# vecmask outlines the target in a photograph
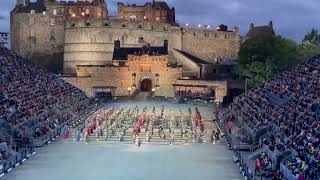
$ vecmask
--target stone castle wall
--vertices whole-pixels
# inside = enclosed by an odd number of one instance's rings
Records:
[[[171,85],[174,84],[178,78],[182,76],[182,68],[175,68],[167,67],[167,57],[149,56],[131,56],[129,59],[129,67],[120,67],[98,66],[77,66],[77,77],[65,77],[64,79],[75,86],[80,88],[85,91],[88,96],[94,96],[94,90],[93,88],[98,86],[105,87],[110,87],[113,96],[128,96],[128,88],[132,88],[132,94],[135,90],[140,89],[141,81],[146,78],[152,80],[152,86],[155,90],[155,96],[161,96],[174,97],[174,87]]]
[[[182,29],[181,47],[181,51],[182,50],[198,57],[210,63],[211,63],[218,57],[225,59],[238,59],[238,53],[240,49],[241,42],[241,38],[237,32],[231,32],[217,31],[194,29]]]
[[[11,17],[12,45],[12,49],[24,57],[32,59],[51,59],[64,62],[64,74],[76,74],[76,65],[102,65],[111,64],[114,46],[114,41],[119,39],[123,47],[140,47],[148,42],[152,46],[163,46],[164,40],[168,40],[169,48],[169,55],[173,57],[173,49],[182,50],[212,63],[215,58],[220,57],[224,59],[236,59],[242,39],[237,32],[225,32],[200,29],[182,28],[165,23],[149,22],[150,21],[138,22],[132,22],[120,20],[108,20],[105,14],[99,13],[103,6],[83,3],[78,3],[74,5],[55,2],[46,2],[46,11],[43,13],[16,13],[12,10]],[[76,11],[74,7],[90,8],[91,16],[78,17],[80,12]],[[76,17],[70,17],[74,12]],[[189,71],[197,71],[195,68]]]
[[[15,36],[12,36],[12,49],[20,55],[24,57],[31,58],[35,56],[41,56],[46,57],[47,55],[51,55],[55,53],[63,53],[64,41],[65,41],[64,34],[64,22],[62,18],[56,18],[54,22],[51,22],[50,16],[38,13],[33,14],[13,14],[11,17],[11,30]]]
[[[76,65],[98,65],[111,64],[115,40],[120,40],[123,47],[141,47],[143,44],[148,43],[152,46],[162,46],[165,39],[168,40],[169,48],[169,54],[173,53],[173,49],[182,50],[201,58],[211,63],[215,58],[220,57],[224,59],[236,59],[237,57],[241,42],[241,38],[237,32],[228,32],[214,31],[195,29],[182,29],[178,27],[163,23],[159,23],[143,22],[139,23],[135,22],[127,22],[111,20],[89,19],[83,20],[70,21],[66,23],[65,36],[64,59],[64,72],[68,74],[75,73],[75,69]]]
[[[156,24],[147,22],[143,23],[135,23],[92,19],[90,20],[81,20],[69,22],[66,25],[65,33],[64,62],[64,73],[74,73],[76,65],[98,65],[111,64],[113,53],[115,40],[120,40],[122,47],[140,47],[146,43],[149,43],[153,46],[163,46],[164,40],[168,40],[169,44],[169,51],[173,48],[181,48],[181,43],[180,28],[171,26],[167,24],[157,23]]]

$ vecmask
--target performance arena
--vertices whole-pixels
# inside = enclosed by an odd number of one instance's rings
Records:
[[[224,139],[224,133],[219,130],[214,122],[216,112],[214,103],[195,101],[184,104],[180,104],[171,99],[167,98],[144,101],[113,99],[103,103],[87,98],[83,92],[67,83],[58,76],[41,69],[6,48],[0,48],[1,74],[1,150],[0,173],[1,179],[15,179],[19,180],[38,179],[99,179],[103,178],[114,179],[219,179],[243,179],[237,166],[233,161],[233,152],[227,150],[227,144]]]

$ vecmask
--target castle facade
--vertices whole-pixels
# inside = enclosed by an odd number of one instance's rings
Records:
[[[220,25],[216,30],[208,29],[182,28],[176,23],[175,14],[175,9],[170,7],[164,2],[153,1],[141,6],[135,4],[127,5],[118,2],[118,15],[109,17],[105,0],[94,0],[90,2],[81,0],[75,1],[38,0],[32,3],[28,0],[17,0],[16,7],[11,12],[12,49],[20,55],[27,58],[40,60],[47,59],[63,62],[63,75],[69,75],[65,79],[86,91],[88,95],[94,96],[95,89],[103,87],[116,96],[123,96],[128,94],[128,89],[140,89],[144,86],[152,87],[151,90],[156,88],[156,95],[165,96],[185,95],[195,90],[214,91],[210,94],[219,95],[219,101],[226,95],[229,87],[227,81],[207,81],[212,77],[217,76],[216,61],[237,60],[240,47],[247,37],[241,37],[238,28],[234,27],[230,31],[226,25]],[[139,48],[129,54],[124,59],[118,60],[115,56],[119,55],[116,42],[121,44],[121,48]],[[146,54],[140,54],[144,46],[153,47],[162,47],[166,49],[165,53],[160,54],[156,51]],[[148,78],[152,81],[151,85],[142,83]],[[132,80],[134,74],[137,81],[134,85]],[[193,89],[187,89],[196,85]],[[146,71],[143,67],[148,67]]]

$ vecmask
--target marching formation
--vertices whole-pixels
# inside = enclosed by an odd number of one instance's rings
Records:
[[[146,105],[143,109],[135,105],[135,107],[122,107],[118,109],[113,108],[105,109],[101,109],[93,113],[82,126],[77,127],[74,134],[76,141],[84,140],[87,144],[91,141],[113,141],[133,143],[138,147],[143,143],[147,143],[170,144],[168,145],[176,144],[207,143],[208,141],[215,142],[219,139],[220,133],[219,131],[215,131],[207,124],[211,123],[207,119],[203,118],[197,106],[193,111],[189,106],[188,110],[178,109],[167,109],[163,106],[159,108],[154,107],[149,109]]]

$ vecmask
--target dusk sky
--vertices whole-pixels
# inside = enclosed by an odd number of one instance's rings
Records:
[[[300,42],[306,32],[310,31],[312,27],[320,29],[320,23],[319,19],[320,15],[320,0],[165,0],[169,5],[176,7],[177,20],[182,25],[188,23],[191,25],[196,26],[199,24],[210,24],[213,28],[222,23],[229,26],[230,28],[235,25],[239,27],[242,35],[244,35],[248,30],[250,22],[252,22],[256,25],[266,25],[271,20],[273,20],[276,33],[285,37],[291,38]],[[0,0],[0,31],[9,31],[9,13],[14,8],[16,0]],[[113,15],[116,10],[116,4],[119,0],[107,0],[108,6],[109,14]],[[147,0],[127,0],[121,2],[128,3],[144,4]]]

